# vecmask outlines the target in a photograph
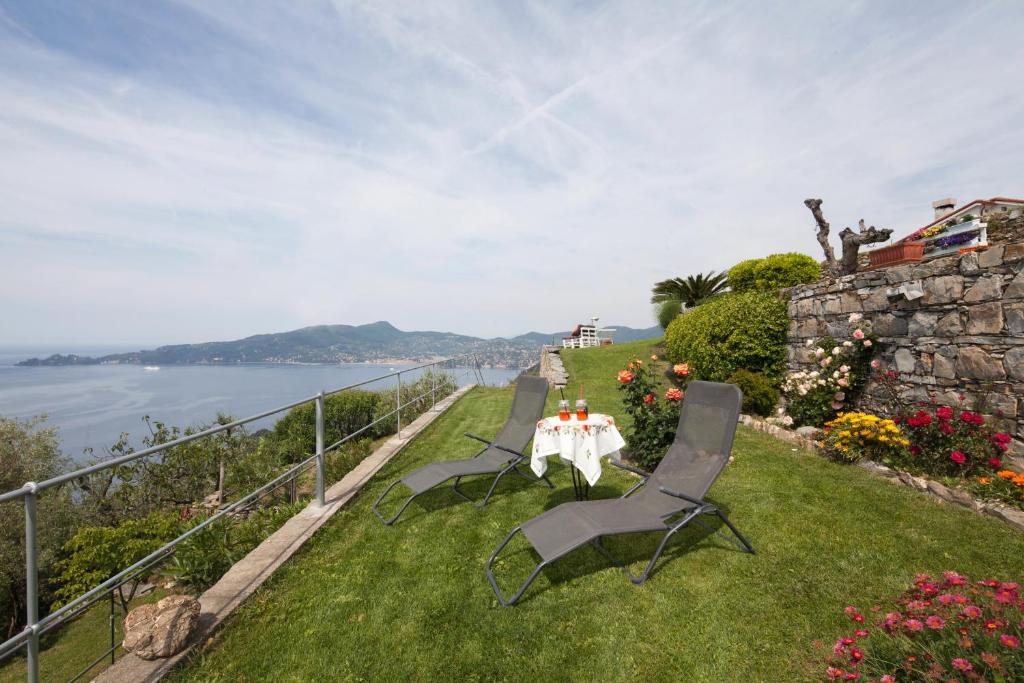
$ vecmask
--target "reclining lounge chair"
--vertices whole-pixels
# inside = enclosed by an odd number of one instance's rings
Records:
[[[515,394],[510,416],[493,441],[467,432],[465,436],[478,440],[487,445],[471,459],[435,462],[420,468],[392,483],[381,495],[373,505],[373,513],[386,525],[393,524],[415,498],[443,482],[454,479],[452,490],[481,509],[487,503],[501,478],[511,472],[531,481],[542,481],[522,472],[517,466],[527,457],[522,451],[533,437],[537,422],[541,419],[548,390],[547,381],[542,377],[524,376],[517,379]],[[480,502],[476,503],[457,487],[462,477],[486,474],[496,475],[488,492]],[[386,518],[379,510],[379,505],[394,487],[400,483],[404,484],[412,493],[392,517]],[[545,476],[541,479],[553,488],[549,479]]]
[[[695,381],[688,386],[675,440],[654,472],[650,474],[613,460],[612,464],[645,477],[618,499],[564,503],[518,526],[500,543],[486,563],[486,575],[500,603],[507,607],[517,601],[544,567],[581,546],[590,544],[638,585],[647,579],[671,537],[692,522],[718,534],[752,554],[754,549],[717,506],[704,500],[704,496],[728,462],[742,401],[741,391],[734,385]],[[503,596],[492,573],[492,564],[514,535],[521,532],[542,559],[519,589],[509,598]],[[642,575],[636,577],[600,543],[603,536],[656,531],[665,533]],[[700,518],[705,515],[715,515],[733,532],[739,543],[704,523]]]

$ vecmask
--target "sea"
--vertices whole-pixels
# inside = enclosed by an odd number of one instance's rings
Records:
[[[257,414],[284,404],[391,373],[417,364],[289,364],[259,363],[228,365],[173,365],[147,368],[140,365],[107,365],[43,367],[16,367],[16,363],[31,357],[45,357],[62,350],[43,347],[0,347],[0,417],[26,419],[45,414],[45,425],[57,428],[63,453],[80,464],[91,457],[106,457],[121,433],[128,432],[132,444],[138,448],[148,431],[144,417],[181,427],[209,423],[221,412],[238,418]],[[519,369],[481,368],[484,384],[503,387],[518,375]],[[94,356],[130,351],[135,348],[105,347],[74,348],[74,354]],[[460,386],[480,381],[473,370],[466,367],[452,370]],[[397,380],[393,377],[371,383],[364,388],[377,389],[393,386]],[[270,428],[280,414],[252,423],[251,429]],[[403,382],[414,380],[423,371],[411,371],[402,375]]]

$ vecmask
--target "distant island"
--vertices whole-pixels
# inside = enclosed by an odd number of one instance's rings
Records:
[[[119,364],[167,365],[190,364],[287,363],[370,363],[424,362],[472,353],[482,366],[501,368],[522,368],[537,363],[539,346],[565,337],[569,332],[546,333],[532,332],[510,338],[488,339],[437,331],[403,331],[384,321],[363,325],[327,325],[308,327],[287,332],[255,335],[240,340],[163,346],[154,349],[96,357],[55,354],[45,358],[32,358],[19,362],[18,366],[53,366]],[[659,327],[640,329],[611,326],[616,328],[614,339],[621,342],[658,336],[662,333]]]

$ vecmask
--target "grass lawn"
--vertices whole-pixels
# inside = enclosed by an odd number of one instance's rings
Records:
[[[1024,535],[993,519],[950,506],[862,471],[799,452],[765,435],[741,428],[734,447],[735,459],[710,492],[759,552],[751,556],[698,528],[673,543],[648,583],[637,588],[591,548],[584,548],[549,567],[515,608],[499,607],[484,576],[483,565],[494,547],[514,525],[571,498],[570,473],[558,464],[551,468],[556,491],[511,478],[482,512],[443,489],[420,498],[393,527],[385,527],[372,516],[369,505],[390,480],[428,461],[472,455],[475,446],[462,432],[494,433],[508,412],[512,390],[479,387],[428,428],[372,481],[355,503],[332,520],[234,615],[208,648],[173,677],[178,681],[335,680],[621,680],[774,681],[820,679],[818,639],[829,643],[849,626],[841,608],[852,603],[866,607],[907,587],[915,572],[954,569],[977,578],[1024,579]],[[567,368],[574,382],[584,382],[592,410],[621,416],[613,373],[633,354],[650,355],[649,342],[565,353]],[[519,543],[495,571],[506,590],[522,581],[537,559],[525,543]],[[656,544],[656,537],[644,535],[610,538],[608,547],[639,571]],[[608,467],[592,496],[618,496],[634,479]],[[487,484],[478,481],[472,490],[480,496]]]

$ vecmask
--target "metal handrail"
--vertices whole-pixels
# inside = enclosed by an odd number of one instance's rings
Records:
[[[384,420],[397,415],[397,437],[401,438],[401,409],[422,399],[428,394],[433,395],[432,408],[436,401],[436,378],[431,383],[431,390],[403,403],[401,392],[402,374],[439,366],[455,368],[455,362],[473,356],[464,355],[409,367],[327,391],[224,424],[219,425],[135,452],[116,457],[38,482],[29,482],[20,488],[0,494],[0,503],[23,499],[25,506],[26,558],[26,628],[0,644],[0,661],[22,646],[28,651],[27,680],[32,683],[38,682],[39,637],[44,633],[76,616],[96,602],[99,596],[114,590],[136,574],[153,566],[172,554],[175,548],[190,537],[243,506],[249,504],[290,480],[298,477],[315,462],[316,466],[316,501],[321,506],[325,504],[325,454]],[[38,583],[36,502],[40,492],[98,472],[131,462],[289,410],[315,401],[316,437],[316,451],[269,482],[228,505],[132,565],[40,619],[38,615]],[[397,377],[396,408],[325,448],[324,443],[324,399],[328,396],[391,378]],[[81,676],[114,650],[114,646],[76,676]]]

